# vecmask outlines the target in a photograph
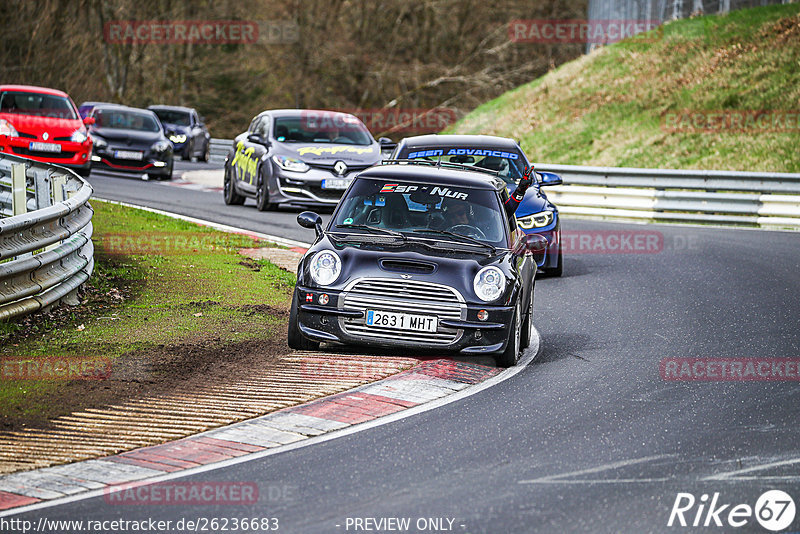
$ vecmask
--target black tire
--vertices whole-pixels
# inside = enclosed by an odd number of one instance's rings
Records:
[[[299,298],[297,290],[295,289],[290,310],[287,339],[289,347],[295,350],[301,350],[310,351],[319,349],[319,342],[310,340],[302,335],[298,326],[298,316]]]
[[[193,153],[193,147],[191,143],[188,143],[185,148],[184,152],[181,155],[181,159],[185,161],[191,161]]]
[[[201,158],[202,161],[207,163],[210,159],[210,141],[206,141],[205,149]]]
[[[230,169],[226,167],[224,176],[223,193],[224,201],[226,205],[242,205],[246,198],[237,193],[230,175],[231,173]]]
[[[262,172],[261,175],[261,181],[257,190],[256,197],[256,206],[259,211],[272,211],[276,209],[277,205],[269,202],[268,179]]]
[[[521,350],[521,307],[518,300],[511,322],[512,327],[509,333],[509,339],[505,350],[496,356],[496,362],[498,366],[506,368],[514,366],[518,361]]]
[[[529,347],[533,336],[533,306],[534,300],[533,287],[531,290],[531,301],[521,328],[521,348],[525,349]]]
[[[552,268],[544,269],[546,275],[554,277],[558,277],[562,276],[563,270],[563,266],[562,249],[559,247],[557,258],[556,266]]]

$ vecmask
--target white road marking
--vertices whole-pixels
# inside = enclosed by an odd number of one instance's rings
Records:
[[[643,463],[678,456],[675,454],[668,454],[664,455],[656,455],[635,459],[623,460],[585,469],[527,480],[520,480],[517,484],[538,484],[543,483],[570,484],[593,483],[615,483],[637,481],[635,482],[660,481],[671,480],[671,478],[639,479],[583,479],[563,480],[565,478],[597,473]]]
[[[223,224],[178,214],[157,209],[128,203],[119,201],[104,199],[97,197],[92,197],[92,200],[96,200],[104,202],[138,209],[150,212],[216,229],[223,232],[241,234],[255,237],[284,246],[293,247],[309,248],[311,244],[253,231],[243,229]]]
[[[777,475],[773,476],[769,475],[761,476],[740,476],[740,474],[766,470],[775,467],[780,467],[797,464],[800,464],[800,458],[777,461],[728,472],[711,475],[702,479],[706,481],[711,480],[717,481],[752,480],[796,480],[800,479],[800,475]]]

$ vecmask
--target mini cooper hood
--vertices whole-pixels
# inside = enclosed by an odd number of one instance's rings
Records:
[[[371,165],[377,163],[381,158],[380,145],[376,143],[364,145],[318,144],[306,144],[277,142],[280,148],[279,154],[298,158],[310,164],[332,165],[337,161],[360,165]]]
[[[477,301],[472,285],[474,277],[482,268],[491,265],[499,267],[509,277],[511,256],[507,249],[498,249],[496,254],[492,255],[469,252],[424,248],[412,241],[400,246],[381,247],[370,244],[335,243],[326,235],[308,251],[307,259],[317,252],[325,250],[334,250],[342,261],[342,274],[329,288],[341,290],[356,279],[382,277],[380,278],[403,279],[447,285],[458,290],[468,303]],[[402,268],[412,267],[417,266],[433,266],[433,271],[425,274]],[[503,303],[499,301],[485,305],[499,305]]]

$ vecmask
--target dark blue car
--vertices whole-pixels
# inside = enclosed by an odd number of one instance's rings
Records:
[[[424,135],[404,139],[399,142],[392,156],[393,159],[425,159],[495,170],[507,184],[508,191],[512,193],[523,173],[531,164],[517,142],[508,138],[480,135]],[[553,276],[561,276],[563,269],[560,220],[557,208],[547,198],[541,187],[562,184],[560,175],[546,172],[537,172],[537,182],[529,189],[515,214],[519,228],[528,234],[540,234],[548,240],[548,246],[543,256],[537,256],[538,266],[547,274]]]
[[[195,109],[186,107],[158,105],[152,105],[147,108],[154,112],[160,119],[173,145],[174,153],[184,160],[189,160],[194,157],[201,161],[208,162],[210,155],[210,134],[204,122]]]

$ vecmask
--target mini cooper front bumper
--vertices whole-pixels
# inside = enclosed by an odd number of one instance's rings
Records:
[[[438,284],[399,282],[395,279],[362,279],[351,283],[343,290],[331,290],[298,286],[296,290],[298,301],[298,328],[303,335],[316,341],[370,346],[453,351],[469,354],[496,353],[504,350],[509,337],[509,328],[512,323],[513,306],[496,306],[468,303],[454,289]],[[435,331],[426,331],[416,328],[367,325],[367,316],[370,311],[377,312],[402,313],[410,317],[435,318]]]

